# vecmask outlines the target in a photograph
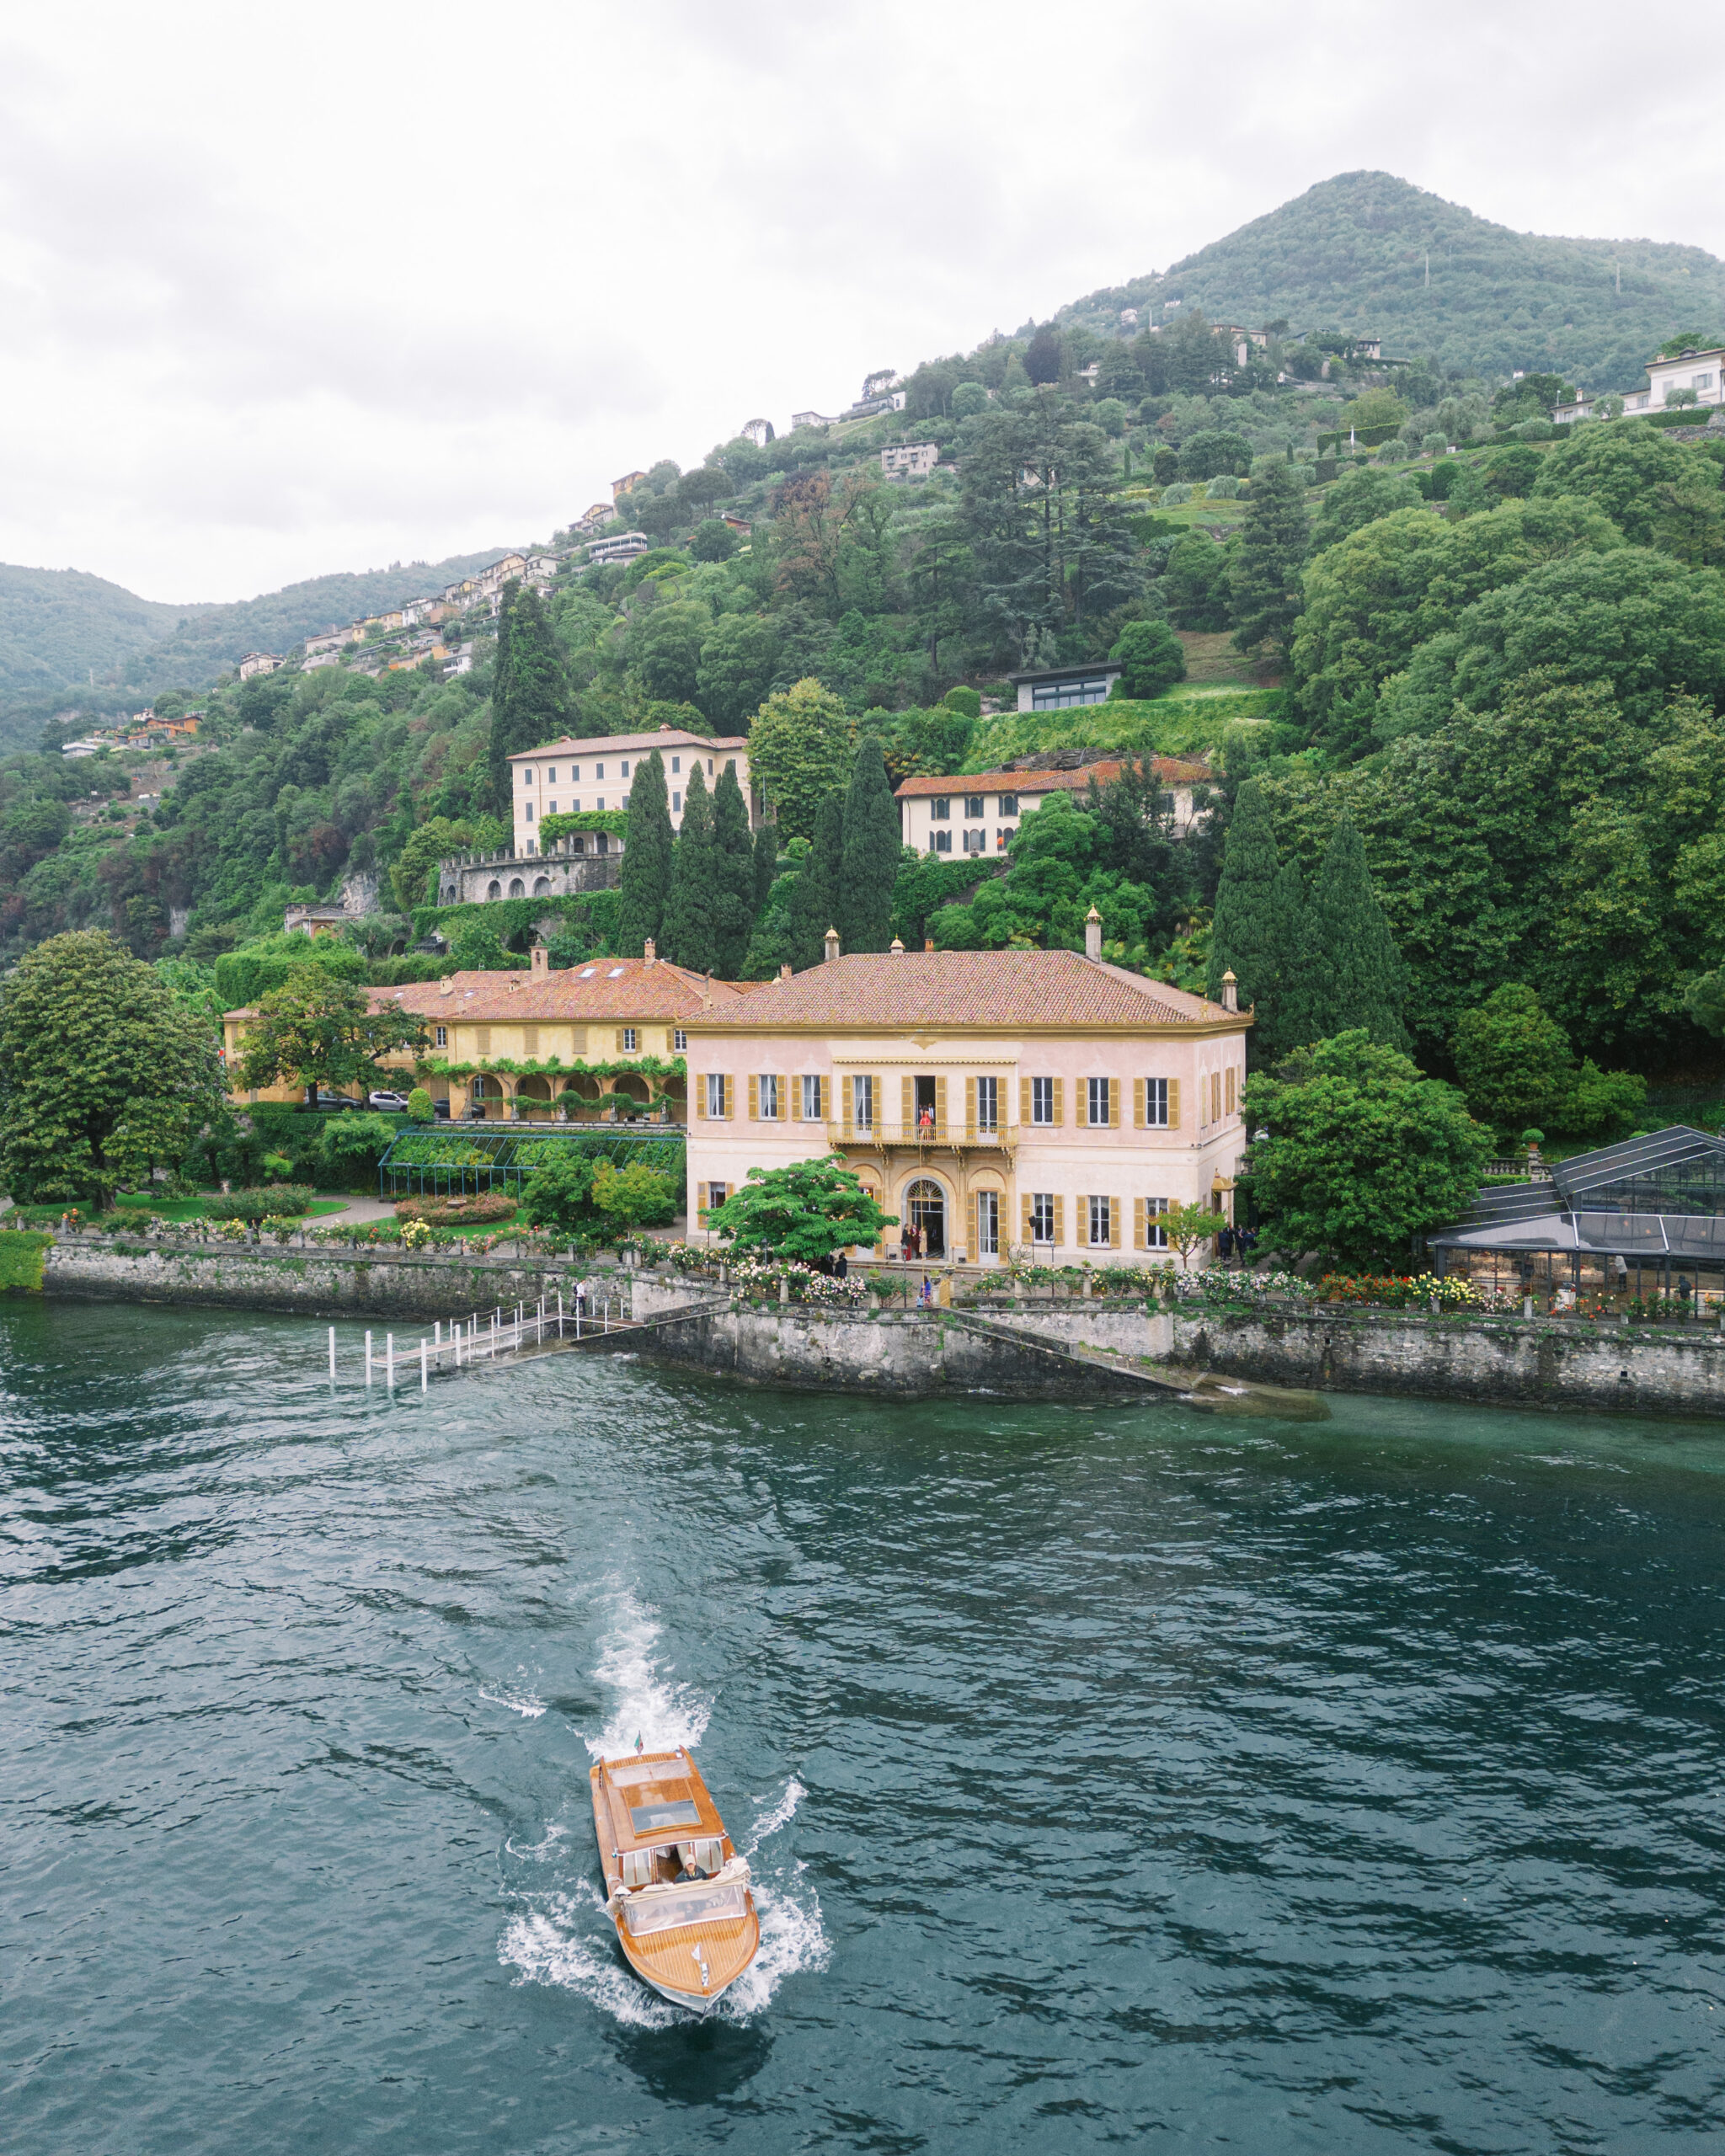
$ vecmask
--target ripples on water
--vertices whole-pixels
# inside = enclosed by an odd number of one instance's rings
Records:
[[[902,1406],[737,1391],[639,1364],[570,1358],[399,1396],[328,1390],[313,1327],[13,1303],[0,1308],[0,2112],[5,2147],[35,2153],[642,2148],[1065,2151],[1115,2143],[1265,2151],[1621,2151],[1720,2143],[1723,1432],[1340,1399],[1328,1425],[1224,1424],[1171,1411]],[[760,1882],[764,1949],[747,1984],[698,2024],[628,1976],[599,1902],[586,1769],[635,1740],[692,1743]]]

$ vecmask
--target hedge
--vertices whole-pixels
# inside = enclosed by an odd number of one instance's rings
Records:
[[[51,1233],[0,1230],[0,1288],[41,1293],[44,1283],[45,1255],[55,1240]]]

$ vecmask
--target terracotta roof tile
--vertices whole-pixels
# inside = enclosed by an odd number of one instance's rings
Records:
[[[368,993],[374,1009],[393,1005],[441,1022],[546,1021],[582,1022],[608,1020],[676,1021],[740,1003],[745,991],[741,985],[707,979],[663,961],[649,967],[643,959],[600,958],[578,967],[540,975],[521,971],[461,971],[438,981],[409,984],[398,988],[372,988]]]
[[[1070,951],[1005,951],[852,955],[810,968],[787,980],[774,982],[745,1004],[717,1007],[691,1022],[699,1032],[785,1027],[905,1031],[919,1027],[1122,1027],[1250,1022],[1197,995]]]
[[[1059,792],[1086,792],[1092,776],[1100,786],[1119,777],[1124,765],[1120,760],[1104,760],[1073,771],[1005,771],[950,776],[920,776],[905,779],[897,789],[898,798],[957,795],[976,792],[1011,792],[1023,796]],[[1191,784],[1208,782],[1212,775],[1202,766],[1159,755],[1148,759],[1155,776],[1167,784]]]
[[[712,750],[729,750],[746,749],[747,737],[706,736],[680,729],[666,728],[652,732],[585,739],[561,738],[528,750],[515,752],[507,760],[514,762],[555,755],[578,757],[601,757],[606,755],[694,746]]]

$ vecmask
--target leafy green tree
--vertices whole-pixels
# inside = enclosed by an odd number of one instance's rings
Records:
[[[364,982],[368,968],[363,952],[344,937],[327,935],[311,939],[296,931],[259,938],[217,957],[212,969],[215,986],[224,1011],[254,1006],[263,996],[282,986],[294,972],[309,964],[351,982]]]
[[[307,965],[291,974],[284,985],[266,996],[242,1035],[238,1086],[259,1089],[289,1078],[306,1084],[308,1104],[315,1107],[319,1086],[374,1081],[381,1059],[399,1049],[424,1048],[430,1037],[418,1016],[387,1001],[374,1011],[362,986],[332,976],[323,968]]]
[[[712,625],[707,607],[689,600],[667,600],[639,615],[631,624],[628,642],[628,659],[649,697],[667,702],[693,702],[697,696],[702,653]]]
[[[1226,473],[1242,477],[1251,471],[1252,457],[1251,445],[1242,435],[1228,430],[1204,430],[1191,435],[1181,447],[1178,458],[1178,478],[1184,481],[1204,481]]]
[[[840,788],[849,757],[851,724],[841,702],[816,680],[806,679],[770,697],[761,708],[750,732],[750,773],[783,837],[813,835],[818,808],[825,798]]]
[[[489,797],[483,805],[501,819],[513,819],[511,755],[560,739],[570,732],[571,707],[561,648],[547,622],[537,590],[513,579],[504,587],[499,611],[492,698],[492,718],[488,756]]]
[[[1231,574],[1234,643],[1242,653],[1268,646],[1284,665],[1290,656],[1295,629],[1304,604],[1302,576],[1309,534],[1302,488],[1291,466],[1273,466],[1255,479]]]
[[[1212,1242],[1227,1224],[1226,1217],[1203,1203],[1176,1203],[1169,1204],[1156,1222],[1168,1245],[1178,1251],[1183,1272],[1190,1270],[1193,1253],[1204,1244]]]
[[[1385,467],[1373,466],[1354,468],[1324,489],[1311,531],[1310,551],[1313,557],[1369,525],[1399,511],[1421,509],[1424,499],[1411,477]]]
[[[746,1182],[708,1215],[708,1229],[740,1251],[757,1251],[780,1260],[825,1267],[841,1250],[877,1244],[886,1225],[896,1225],[897,1216],[886,1214],[852,1171],[836,1160],[825,1156],[772,1169],[749,1168]]]
[[[672,879],[673,835],[662,755],[656,750],[637,762],[632,780],[623,855],[618,878],[615,939],[619,955],[641,957],[647,938],[659,938]]]
[[[1183,647],[1166,619],[1128,622],[1108,655],[1111,661],[1120,664],[1124,670],[1111,694],[1128,699],[1154,700],[1187,675],[1187,664]]]
[[[1163,575],[1169,612],[1177,627],[1188,630],[1215,632],[1229,626],[1231,550],[1195,531],[1184,533],[1171,548]]]
[[[223,1089],[216,1037],[208,1023],[182,1003],[159,974],[104,931],[86,931],[51,937],[27,953],[0,987],[0,1166],[13,1196],[22,1203],[86,1200],[106,1208],[118,1186],[146,1177],[156,1164],[179,1161],[197,1131],[223,1108]]]
[[[734,531],[719,518],[707,518],[697,525],[690,545],[690,552],[697,563],[723,562],[729,558],[739,551],[741,542]]]
[[[846,953],[884,953],[890,943],[894,891],[902,858],[901,816],[889,781],[878,736],[865,736],[858,744],[842,812],[842,848],[838,883],[836,924]]]
[[[408,1113],[415,1123],[430,1123],[435,1119],[435,1102],[429,1090],[422,1086],[416,1086],[410,1090],[408,1098]]]
[[[600,1163],[572,1144],[560,1143],[543,1149],[521,1191],[521,1216],[528,1225],[571,1232],[591,1221],[595,1168]]]
[[[610,1161],[601,1160],[592,1174],[592,1203],[615,1228],[625,1230],[668,1225],[679,1214],[681,1194],[671,1180],[640,1160],[628,1163],[619,1171]]]
[[[716,969],[718,894],[713,806],[699,759],[696,758],[685,793],[682,819],[674,853],[670,880],[661,920],[661,954],[678,964],[702,974]]]
[[[389,878],[398,905],[405,914],[419,905],[438,903],[435,883],[428,884],[428,878],[434,877],[438,862],[473,846],[473,828],[467,820],[435,816],[413,830],[389,868]]]
[[[1274,1070],[1248,1075],[1244,1093],[1245,1114],[1253,1130],[1245,1177],[1270,1244],[1285,1252],[1319,1251],[1348,1265],[1365,1266],[1404,1255],[1413,1237],[1461,1218],[1473,1202],[1493,1142],[1491,1131],[1471,1118],[1455,1087],[1423,1075],[1411,1059],[1357,1029],[1298,1050]]]
[[[498,926],[493,921],[475,915],[458,922],[450,944],[450,954],[458,969],[464,971],[496,972],[511,969],[515,962],[505,945]]]
[[[823,799],[817,812],[813,841],[798,868],[789,903],[790,962],[798,972],[823,960],[825,931],[838,925],[844,850],[844,796],[832,792]]]
[[[1653,540],[1659,550],[1690,567],[1718,566],[1725,560],[1725,494],[1722,494],[1718,466],[1696,462],[1680,481],[1662,483],[1654,489],[1658,505]]]
[[[734,768],[729,763],[718,777],[713,797],[713,817],[714,894],[713,969],[723,978],[740,978],[755,920],[756,862],[747,810]]]
[[[1594,503],[1634,545],[1648,546],[1654,538],[1658,511],[1657,487],[1680,480],[1685,473],[1685,452],[1646,422],[1629,421],[1607,426],[1577,426],[1562,429],[1563,438],[1548,453],[1534,488],[1535,496],[1579,495]]]
[[[1306,916],[1306,961],[1296,968],[1295,995],[1309,1038],[1322,1038],[1360,1030],[1382,1045],[1402,1049],[1408,1043],[1400,1013],[1406,991],[1406,972],[1371,878],[1359,834],[1346,817],[1334,829]]]
[[[1574,1088],[1574,1059],[1567,1033],[1545,1012],[1534,990],[1522,983],[1506,983],[1459,1019],[1451,1048],[1456,1074],[1471,1113],[1507,1135],[1532,1123],[1556,1127],[1562,1103]]]

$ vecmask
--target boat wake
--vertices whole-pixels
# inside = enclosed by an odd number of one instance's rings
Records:
[[[480,1700],[502,1706],[530,1720],[537,1720],[547,1711],[546,1705],[530,1688],[512,1688],[505,1684],[494,1687],[481,1686],[479,1694]]]
[[[638,1736],[648,1752],[697,1746],[710,1719],[711,1703],[692,1686],[674,1683],[661,1673],[654,1651],[660,1630],[650,1610],[643,1608],[626,1588],[609,1598],[614,1619],[595,1667],[595,1677],[617,1696],[611,1712],[600,1736],[584,1738],[594,1759],[617,1758],[634,1751]]]

